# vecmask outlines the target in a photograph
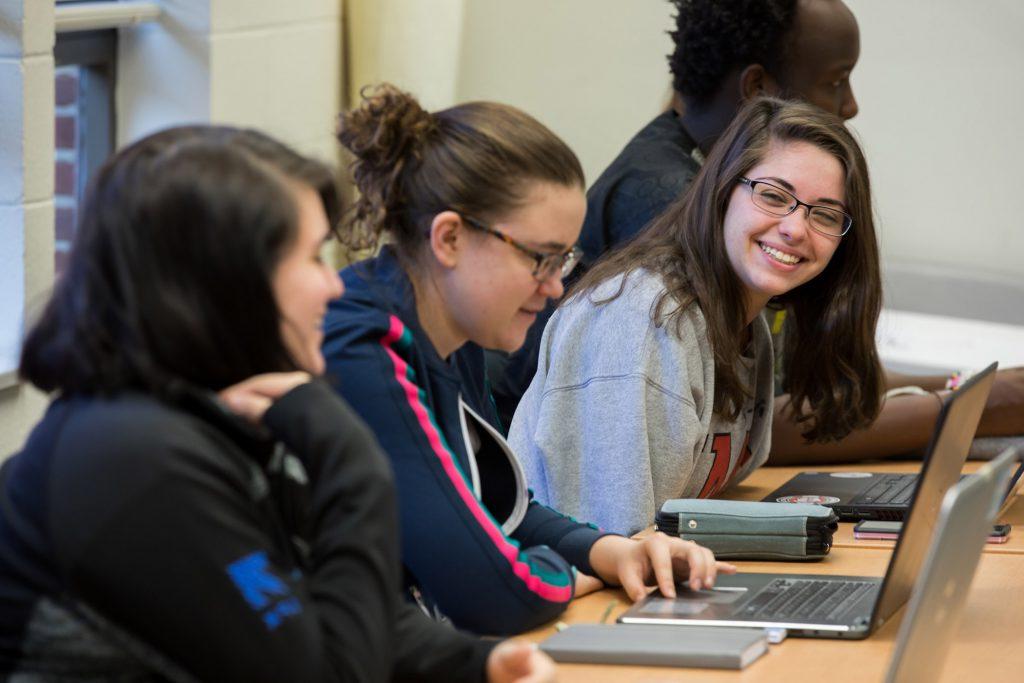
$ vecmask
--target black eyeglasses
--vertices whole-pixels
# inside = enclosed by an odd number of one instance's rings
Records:
[[[808,223],[811,228],[824,235],[835,237],[840,237],[846,234],[852,226],[853,220],[851,216],[837,209],[819,205],[813,205],[800,201],[793,194],[766,181],[740,177],[739,182],[748,185],[751,190],[751,201],[759,208],[773,215],[786,216],[794,212],[799,206],[807,207]]]
[[[507,243],[526,255],[534,261],[533,278],[539,282],[544,282],[560,272],[560,277],[565,278],[572,272],[581,259],[583,252],[579,246],[575,245],[565,252],[550,253],[540,252],[528,247],[500,231],[466,215],[460,214],[464,222],[471,227],[496,237]]]

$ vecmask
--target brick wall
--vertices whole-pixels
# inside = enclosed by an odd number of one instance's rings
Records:
[[[62,66],[55,70],[55,239],[55,274],[59,277],[66,263],[77,220],[78,196],[80,114],[79,99],[79,66]]]
[[[54,46],[54,3],[37,0],[0,0],[0,170],[0,461],[23,443],[26,434],[42,413],[46,404],[46,396],[27,385],[15,382],[7,373],[15,364],[25,318],[45,301],[53,282],[54,246],[53,166]]]

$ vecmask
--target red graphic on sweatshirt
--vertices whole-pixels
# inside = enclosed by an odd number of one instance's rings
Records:
[[[729,481],[731,457],[731,433],[721,433],[715,435],[712,443],[711,452],[713,460],[708,476],[697,498],[705,498],[713,496],[726,486]],[[740,471],[749,461],[753,457],[749,446],[750,436],[749,429],[746,435],[737,466],[735,471]]]
[[[698,498],[706,498],[715,494],[723,487],[727,480],[731,456],[731,434],[727,433],[715,434],[711,449],[713,460],[707,479],[698,495]]]

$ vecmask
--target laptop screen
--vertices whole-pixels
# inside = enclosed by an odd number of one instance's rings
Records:
[[[876,629],[906,602],[920,570],[933,535],[942,500],[948,490],[958,481],[994,379],[996,365],[994,362],[945,399],[932,439],[929,445],[911,505],[906,517],[875,608],[872,620]]]

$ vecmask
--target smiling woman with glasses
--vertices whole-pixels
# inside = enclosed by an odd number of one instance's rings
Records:
[[[692,186],[635,241],[602,259],[579,281],[545,328],[537,373],[517,409],[509,435],[539,500],[623,534],[650,526],[656,510],[668,499],[709,497],[744,478],[769,458],[774,396],[772,341],[762,312],[770,301],[791,313],[782,352],[791,407],[807,441],[820,443],[839,439],[876,418],[881,404],[881,374],[873,337],[881,299],[877,245],[872,220],[867,171],[861,149],[839,119],[813,106],[763,98],[745,106],[714,147]]]
[[[674,582],[688,576],[694,586],[711,584],[720,567],[707,549],[659,534],[640,542],[608,534],[532,501],[518,460],[505,441],[485,376],[483,348],[516,350],[547,301],[563,296],[563,281],[580,259],[576,244],[585,211],[583,172],[575,155],[557,136],[527,114],[508,106],[477,101],[434,113],[423,110],[412,96],[386,84],[365,93],[362,105],[340,117],[339,140],[356,158],[351,168],[361,197],[341,234],[350,245],[373,245],[384,235],[388,242],[378,256],[343,270],[346,295],[330,307],[325,323],[324,353],[338,390],[374,430],[391,461],[398,486],[406,589],[429,614],[448,617],[459,627],[486,634],[521,632],[551,620],[577,595],[607,583],[620,584],[636,599],[657,579],[663,590],[673,591]]]

